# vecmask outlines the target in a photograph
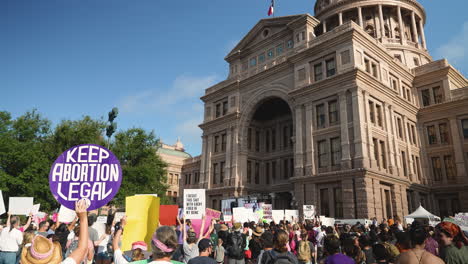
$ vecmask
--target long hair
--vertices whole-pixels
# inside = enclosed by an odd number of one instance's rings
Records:
[[[10,232],[14,229],[16,224],[19,224],[19,218],[17,216],[13,216],[12,218],[11,216],[10,223],[10,228],[9,232]]]
[[[143,251],[139,248],[138,248],[132,251],[132,261],[137,261],[142,260],[144,259],[144,255]]]
[[[153,255],[153,260],[159,259],[167,257],[171,257],[175,250],[177,249],[178,245],[178,240],[175,232],[171,227],[167,226],[162,226],[158,228],[153,236],[153,240],[152,243],[151,243]],[[171,252],[165,252],[161,249],[153,242],[156,239],[169,249],[173,249],[172,250]]]
[[[280,252],[285,252],[289,249],[287,249],[287,245],[289,241],[289,237],[285,230],[278,230],[274,235],[273,240],[275,249]]]

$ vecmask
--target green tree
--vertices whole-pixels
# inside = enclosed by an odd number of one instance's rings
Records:
[[[139,128],[133,128],[128,130],[116,133],[111,149],[121,162],[123,174],[123,180],[119,192],[113,201],[119,205],[124,205],[125,197],[137,194],[158,194],[163,200],[168,187],[166,184],[167,179],[166,172],[167,165],[156,153],[159,144],[159,140],[155,136],[153,131],[148,133],[144,130]]]

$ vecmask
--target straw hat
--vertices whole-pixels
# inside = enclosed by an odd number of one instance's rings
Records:
[[[29,248],[24,248],[21,255],[21,264],[60,264],[63,260],[61,251],[61,247],[59,243],[54,243],[50,240],[40,235],[36,235],[33,239]]]
[[[220,227],[220,231],[228,231],[228,227],[224,224],[221,224]]]
[[[255,230],[254,232],[253,230],[253,234],[256,236],[260,237],[263,233],[264,232],[263,228],[262,228],[259,226],[257,226]]]

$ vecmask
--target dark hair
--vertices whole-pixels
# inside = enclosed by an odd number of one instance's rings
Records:
[[[329,226],[325,229],[326,234],[333,234],[334,232],[334,231],[333,227]]]
[[[47,221],[43,221],[39,223],[38,227],[39,229],[43,228],[46,224],[47,223],[49,223]]]
[[[386,242],[391,240],[391,236],[389,232],[385,231],[382,231],[382,232],[378,234],[378,238],[383,242]]]
[[[369,246],[373,245],[372,244],[371,240],[369,236],[370,235],[363,235],[359,237],[359,242],[361,247],[363,248]]]
[[[389,258],[387,251],[384,245],[380,244],[374,244],[372,248],[373,254],[375,258],[377,261],[384,260],[388,260]]]
[[[416,245],[422,245],[429,236],[429,234],[425,228],[421,226],[415,225],[413,225],[409,231],[409,233],[410,239],[413,244],[413,246]]]
[[[135,261],[144,260],[145,256],[144,258],[144,251],[143,253],[142,249],[138,248],[132,251],[132,261]]]
[[[340,245],[340,241],[335,237],[326,237],[324,243],[324,247],[328,254],[332,255],[339,252]]]
[[[49,234],[47,237],[47,238],[52,240],[52,242],[58,242],[59,244],[60,240],[60,239],[57,235],[53,234]]]
[[[80,225],[77,225],[74,229],[75,236],[78,237],[79,237],[80,231]]]
[[[65,233],[68,229],[67,225],[65,223],[61,223],[55,231],[55,233],[59,234],[61,233]]]
[[[173,251],[171,252],[165,252],[160,249],[152,243],[151,243],[153,255],[153,259],[159,259],[167,257],[171,257],[175,250],[177,249],[178,245],[178,240],[175,232],[171,227],[167,226],[160,226],[156,231],[155,237],[162,243],[169,248],[173,249]]]
[[[404,249],[410,249],[411,247],[411,240],[410,236],[408,232],[398,232],[397,234],[396,232],[397,243]]]
[[[9,232],[11,232],[16,224],[19,224],[20,220],[19,217],[15,216],[13,216],[12,218],[11,216],[10,223],[10,228]]]
[[[285,252],[289,249],[287,249],[287,245],[289,241],[289,237],[287,233],[283,230],[279,230],[274,234],[273,238],[273,241],[274,247],[277,251],[281,252]]]
[[[264,248],[273,248],[274,245],[273,240],[273,233],[266,231],[261,235],[260,239],[262,243]]]

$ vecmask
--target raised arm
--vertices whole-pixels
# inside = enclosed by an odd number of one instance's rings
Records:
[[[89,241],[88,227],[87,208],[85,200],[81,198],[81,200],[76,202],[75,209],[80,221],[80,231],[79,235],[78,248],[72,252],[69,258],[72,258],[76,263],[80,263],[84,260],[85,256],[88,251],[88,239]]]
[[[10,222],[11,214],[12,213],[8,212],[8,216],[6,224],[6,226],[4,227],[9,228],[10,226]]]
[[[75,228],[76,223],[78,219],[78,216],[76,216],[74,220],[68,225],[68,230],[71,231]]]
[[[32,217],[32,213],[30,213],[27,221],[26,225],[23,226],[23,231],[26,231],[29,227],[31,223]]]
[[[212,220],[209,230],[201,237],[204,238],[208,238],[211,233],[212,233],[214,229],[214,225],[216,221],[217,220],[213,219]]]
[[[200,241],[203,237],[204,230],[206,217],[204,214],[202,217],[202,223],[200,228],[198,241]]]
[[[120,249],[119,246],[119,244],[123,230],[123,229],[126,224],[126,216],[124,216],[121,220],[121,228],[115,232],[114,237],[112,243],[113,248],[114,252]]]
[[[186,222],[185,216],[183,216],[183,229],[182,227],[183,233],[183,241],[185,244],[185,242],[187,238]]]

